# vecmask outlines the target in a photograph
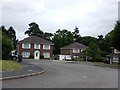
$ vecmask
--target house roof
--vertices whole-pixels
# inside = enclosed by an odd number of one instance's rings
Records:
[[[108,57],[120,57],[120,53],[116,54],[115,53],[113,54],[105,55]]]
[[[68,45],[61,48],[59,49],[86,49],[88,47],[80,43],[75,42],[73,43],[72,43]]]
[[[42,44],[46,44],[55,45],[53,43],[49,41],[36,36],[32,36],[25,38],[22,40],[18,42],[21,43],[31,43]]]

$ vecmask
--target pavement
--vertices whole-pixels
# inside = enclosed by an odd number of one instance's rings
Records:
[[[1,75],[2,73],[2,78],[0,78],[0,80],[4,80],[13,79],[21,78],[25,77],[32,76],[44,73],[45,71],[45,69],[43,67],[39,66],[38,66],[31,64],[25,60],[23,60],[23,61],[18,63],[22,64],[22,68],[18,70],[12,71],[6,71],[0,72]]]

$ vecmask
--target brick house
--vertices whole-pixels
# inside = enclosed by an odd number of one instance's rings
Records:
[[[19,41],[19,43],[17,45],[17,50],[18,54],[21,54],[23,58],[29,58],[30,55],[34,56],[34,59],[40,59],[40,54],[41,54],[45,57],[43,58],[48,58],[46,59],[54,57],[53,56],[53,46],[54,44],[53,43],[49,41],[36,36],[31,36],[29,37],[22,39],[24,40]]]
[[[73,43],[72,43],[68,45],[61,48],[60,47],[61,53],[61,55],[59,55],[59,60],[67,59],[78,58],[83,58],[84,56],[85,55],[81,52],[87,48],[88,47],[84,45],[76,42],[75,42]]]

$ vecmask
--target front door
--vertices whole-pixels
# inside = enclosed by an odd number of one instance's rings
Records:
[[[35,51],[34,54],[34,59],[40,59],[40,52],[39,51]]]

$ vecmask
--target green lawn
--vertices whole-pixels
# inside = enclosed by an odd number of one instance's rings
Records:
[[[22,65],[14,61],[8,60],[0,60],[0,71],[10,71],[19,69],[23,66]]]

